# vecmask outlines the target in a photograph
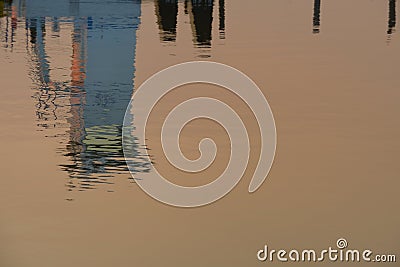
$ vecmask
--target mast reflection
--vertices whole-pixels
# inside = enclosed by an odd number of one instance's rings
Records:
[[[313,33],[316,34],[320,32],[320,14],[321,4],[321,0],[314,0],[313,20]]]
[[[388,23],[388,27],[387,34],[390,35],[394,33],[396,25],[396,0],[389,0],[389,8]]]

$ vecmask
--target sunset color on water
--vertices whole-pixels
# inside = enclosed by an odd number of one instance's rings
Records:
[[[399,2],[395,0],[309,0],[305,1],[255,0],[0,0],[1,175],[0,186],[0,267],[133,266],[265,266],[276,263],[260,262],[256,254],[267,243],[276,250],[336,247],[338,238],[345,238],[349,248],[368,249],[384,254],[400,254],[399,178],[400,128],[400,47]],[[233,189],[211,203],[183,209],[151,196],[138,182],[156,171],[171,183],[184,187],[198,187],[211,183],[223,174],[233,157],[232,136],[228,126],[206,118],[194,118],[182,128],[179,137],[162,135],[168,115],[180,104],[191,98],[212,98],[224,103],[237,113],[248,136],[250,153],[244,174]],[[202,61],[221,63],[243,73],[260,89],[273,116],[277,143],[270,132],[264,135],[255,107],[240,96],[215,83],[194,83],[178,86],[156,103],[147,123],[145,141],[130,131],[129,158],[123,144],[124,118],[136,127],[141,115],[128,105],[135,93],[144,82],[157,73],[177,64]],[[209,167],[196,173],[177,168],[165,153],[165,140],[176,140],[184,158],[192,163],[206,154],[198,145],[211,138],[216,146],[216,155]],[[259,165],[270,163],[258,160],[263,153],[263,144],[269,149],[276,145],[265,181],[251,194],[248,189]],[[337,266],[365,266],[365,262],[337,262]],[[307,262],[287,262],[276,265],[310,266]],[[317,266],[332,266],[330,261],[322,261]],[[394,262],[369,265],[398,266]]]

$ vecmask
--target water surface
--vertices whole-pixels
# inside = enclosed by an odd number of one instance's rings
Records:
[[[346,237],[351,246],[398,253],[400,218],[397,213],[399,197],[399,97],[400,37],[397,24],[398,2],[394,0],[382,1],[267,1],[259,0],[247,2],[236,0],[146,1],[64,1],[0,0],[0,24],[1,130],[0,229],[0,266],[126,266],[130,265],[153,266],[258,266],[255,252],[267,243],[276,248],[324,248],[331,245],[340,237]],[[275,162],[266,182],[255,194],[248,195],[247,188],[255,166],[256,152],[240,184],[226,197],[212,205],[197,209],[179,209],[159,204],[140,190],[127,170],[121,146],[121,126],[126,107],[135,89],[150,76],[168,66],[192,60],[209,60],[228,64],[244,72],[258,84],[271,105],[277,125],[278,144]],[[160,115],[154,118],[151,153],[156,164],[166,172],[173,172],[160,154],[157,134],[163,116],[173,105],[190,97],[208,95],[224,100],[249,119],[248,125],[251,136],[257,133],[247,109],[236,99],[218,87],[192,85],[181,88],[169,96],[160,108]],[[189,124],[182,137],[183,151],[190,158],[198,157],[197,140],[211,134],[219,144],[222,155],[207,174],[188,179],[184,174],[174,175],[176,182],[192,185],[209,181],[224,169],[229,146],[223,130],[207,121]],[[143,156],[144,148],[137,146],[136,177],[150,169]],[[251,146],[257,151],[257,137]]]

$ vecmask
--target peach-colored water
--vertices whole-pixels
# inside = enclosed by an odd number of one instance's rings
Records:
[[[244,72],[257,83],[268,100],[275,117],[278,139],[275,161],[266,182],[253,195],[247,192],[258,151],[252,156],[248,171],[235,189],[219,201],[201,208],[185,209],[164,205],[147,196],[130,178],[130,173],[118,168],[107,172],[110,183],[99,184],[92,190],[79,190],[80,180],[72,177],[61,167],[72,163],[68,156],[67,143],[80,134],[70,129],[86,123],[80,116],[79,99],[67,96],[46,102],[62,122],[53,127],[42,127],[43,121],[38,116],[37,86],[31,78],[37,67],[22,16],[17,18],[13,44],[5,35],[10,36],[12,14],[0,18],[1,47],[0,51],[1,105],[0,122],[1,161],[0,196],[0,267],[42,266],[252,266],[269,265],[257,261],[256,252],[266,244],[277,249],[308,248],[322,249],[334,245],[339,237],[346,237],[350,247],[400,255],[399,177],[400,95],[400,34],[395,31],[388,33],[388,1],[321,1],[319,34],[313,30],[313,1],[252,1],[226,0],[225,5],[225,30],[221,34],[218,29],[218,0],[213,11],[212,38],[209,47],[196,44],[191,14],[185,14],[183,1],[179,2],[175,41],[163,41],[154,1],[142,1],[140,23],[136,36],[134,87],[138,86],[154,73],[173,64],[194,60],[209,60],[228,64]],[[52,30],[50,22],[46,22],[46,46],[52,83],[64,82],[71,87],[87,79],[79,71],[82,64],[77,55],[85,49],[73,40],[74,24],[67,18],[56,35]],[[224,131],[206,120],[191,123],[183,132],[182,143],[184,153],[190,158],[198,157],[197,142],[203,136],[214,136],[222,153],[207,174],[194,177],[171,177],[180,183],[194,185],[209,181],[224,169],[229,149]],[[256,134],[254,122],[244,105],[218,87],[191,84],[169,95],[159,110],[164,113],[176,103],[193,96],[209,95],[226,100],[247,118],[250,135]],[[153,132],[150,139],[154,146],[153,152],[166,172],[172,171],[162,162],[156,134],[162,119],[162,115],[154,117]],[[348,266],[365,266],[364,263],[349,263]],[[251,146],[257,151],[257,136]],[[295,266],[310,266],[304,262]],[[331,263],[317,263],[323,266]]]

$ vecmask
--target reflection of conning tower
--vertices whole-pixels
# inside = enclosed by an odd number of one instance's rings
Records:
[[[156,12],[159,26],[160,30],[160,37],[162,41],[176,41],[177,14],[178,15],[178,0],[156,0]]]
[[[313,33],[319,33],[320,31],[320,14],[321,4],[321,0],[314,0],[314,4],[313,19]]]
[[[27,18],[31,42],[35,44],[39,64],[40,92],[47,92],[51,90],[63,92],[53,94],[68,98],[67,105],[69,109],[60,119],[66,120],[69,126],[65,155],[70,159],[68,163],[61,166],[70,174],[71,180],[67,185],[71,188],[88,189],[99,183],[110,183],[107,179],[110,173],[117,173],[128,170],[123,156],[121,135],[123,117],[133,91],[133,85],[136,39],[136,31],[140,21],[141,1],[109,2],[105,0],[100,0],[92,2],[85,2],[62,0],[27,1]],[[45,41],[45,20],[53,22],[53,28],[57,31],[61,23],[73,23],[73,29],[71,34],[72,44],[70,79],[57,86],[49,78],[48,71],[51,58],[47,61]],[[138,170],[147,166],[145,162],[137,164]]]
[[[195,37],[196,42],[198,46],[205,47],[211,47],[212,32],[213,10],[214,0],[192,0],[192,6],[193,22]]]
[[[390,35],[394,32],[396,24],[396,0],[389,0],[389,10],[388,27],[387,34]]]

